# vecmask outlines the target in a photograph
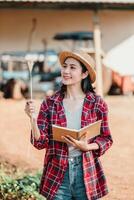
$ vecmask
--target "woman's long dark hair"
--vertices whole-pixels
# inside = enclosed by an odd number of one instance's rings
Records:
[[[89,74],[85,79],[82,79],[81,84],[82,91],[85,93],[90,92],[95,93],[95,88],[92,86],[90,76]],[[79,61],[78,61],[80,64],[82,68],[82,73],[84,73],[88,70],[87,69],[83,63]],[[61,92],[64,93],[67,91],[67,86],[63,84],[62,84],[61,88]]]

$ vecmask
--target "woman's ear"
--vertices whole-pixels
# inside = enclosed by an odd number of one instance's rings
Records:
[[[85,79],[89,74],[89,72],[87,70],[86,72],[82,73],[82,79]]]

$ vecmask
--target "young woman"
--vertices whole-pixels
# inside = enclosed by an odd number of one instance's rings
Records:
[[[45,148],[46,152],[44,162],[44,167],[40,187],[40,193],[49,200],[95,200],[100,198],[107,194],[108,192],[105,178],[99,158],[113,143],[108,124],[108,112],[107,105],[103,99],[95,93],[95,92],[91,84],[95,82],[96,76],[94,68],[95,66],[94,62],[90,56],[86,53],[81,51],[75,52],[70,52],[64,51],[60,53],[59,59],[61,64],[62,88],[52,96],[43,101],[37,119],[35,113],[34,103],[30,101],[26,102],[25,110],[31,121],[32,128],[31,141],[37,149],[41,149]],[[53,140],[52,124],[54,124],[65,127],[79,129],[100,119],[102,120],[101,125],[101,134],[87,141],[85,140],[76,140],[71,137],[67,136],[63,138],[65,142],[58,142]]]

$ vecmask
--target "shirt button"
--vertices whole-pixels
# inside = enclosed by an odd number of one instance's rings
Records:
[[[73,158],[70,159],[73,164]]]

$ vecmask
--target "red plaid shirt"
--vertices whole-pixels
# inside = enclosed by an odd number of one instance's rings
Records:
[[[63,96],[59,90],[55,95],[46,99],[41,105],[41,106],[37,121],[40,132],[40,137],[38,141],[34,139],[34,145],[37,149],[41,149],[46,148],[46,152],[44,162],[44,167],[40,186],[40,190],[39,192],[49,200],[53,200],[56,193],[64,177],[68,164],[68,147],[66,143],[58,142],[53,140],[52,131],[52,124],[54,124],[65,127],[67,126],[67,123],[63,105]],[[82,153],[83,159],[83,163],[84,181],[86,189],[87,196],[89,200],[94,200],[100,198],[108,193],[108,191],[105,178],[99,158],[99,156],[103,155],[108,148],[112,145],[112,139],[108,125],[108,111],[107,106],[103,99],[95,94],[88,92],[85,97],[83,107],[81,119],[81,127],[83,127],[98,120],[102,119],[101,130],[101,135],[89,140],[88,143],[95,142],[99,145],[99,150],[88,151]],[[31,137],[31,142],[32,141],[32,135]]]

